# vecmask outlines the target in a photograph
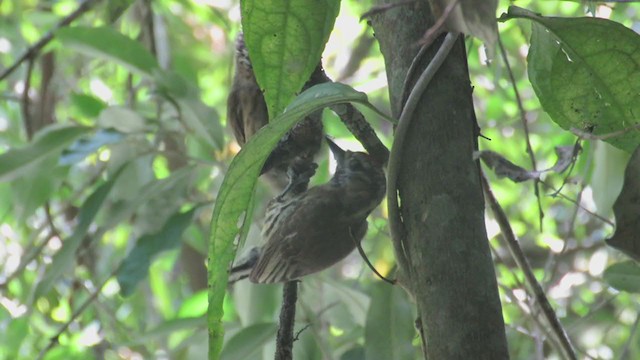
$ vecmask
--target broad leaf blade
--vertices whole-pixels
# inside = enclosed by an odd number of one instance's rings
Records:
[[[94,27],[77,26],[62,28],[56,31],[56,37],[61,41],[63,45],[68,46],[88,55],[102,58],[113,61],[121,65],[134,72],[148,76],[151,75],[154,69],[158,69],[158,64],[153,55],[138,42],[108,27]]]
[[[257,133],[242,149],[232,162],[220,188],[213,213],[211,225],[211,238],[209,248],[209,264],[208,268],[209,294],[208,324],[209,330],[209,358],[216,358],[220,351],[224,333],[221,321],[223,314],[222,308],[228,279],[227,270],[235,255],[237,244],[236,238],[241,237],[240,230],[247,220],[246,214],[262,165],[279,140],[296,122],[315,111],[334,104],[350,102],[358,102],[370,106],[364,93],[358,92],[346,85],[335,83],[325,83],[311,88],[299,95],[285,111]]]
[[[22,148],[10,150],[0,156],[0,181],[6,181],[14,179],[22,175],[28,170],[30,166],[43,159],[62,150],[71,142],[81,136],[91,131],[91,128],[78,126],[53,126],[48,128],[38,135],[32,143]]]
[[[605,271],[603,276],[605,281],[611,286],[619,290],[634,293],[640,293],[640,267],[635,261],[625,261],[625,262],[614,264],[608,267]]]
[[[398,287],[390,286],[385,283],[379,282],[373,285],[371,296],[372,301],[368,313],[365,328],[365,347],[366,359],[415,359],[415,352],[411,344],[412,340],[415,336],[414,321],[410,303],[407,301],[405,293]]]
[[[258,84],[264,89],[264,94],[271,120],[278,115],[300,90],[318,64],[338,14],[340,5],[340,0],[275,0],[271,1],[247,0],[241,2],[242,21],[244,36]]]
[[[566,18],[544,17],[520,8],[513,7],[500,19],[525,18],[533,21],[533,29],[528,60],[529,78],[544,109],[557,124],[566,129],[576,128],[585,131],[591,131],[595,134],[608,134],[631,127],[639,123],[640,103],[637,98],[640,88],[640,36],[631,30],[616,22],[605,19],[593,18]],[[630,131],[618,136],[604,140],[615,146],[628,152],[632,152],[640,142],[640,131]]]
[[[161,252],[165,251],[178,246],[180,244],[182,235],[185,230],[191,223],[193,215],[197,208],[192,208],[191,210],[171,216],[158,233],[144,235],[138,239],[134,247],[124,260],[116,276],[123,296],[128,296],[133,293],[137,284],[147,276],[149,268],[154,257]]]
[[[274,323],[263,323],[249,326],[241,330],[231,338],[230,338],[221,354],[220,359],[225,360],[235,360],[254,359],[259,354],[266,342],[274,338],[277,330],[277,325]]]
[[[616,229],[614,234],[611,238],[606,240],[607,244],[623,252],[634,259],[640,262],[640,145],[629,160],[625,170],[623,187],[613,206],[616,223]]]
[[[48,293],[51,289],[56,281],[66,272],[74,266],[76,253],[87,233],[91,224],[108,195],[121,172],[122,167],[111,179],[98,187],[85,201],[80,209],[78,217],[78,223],[72,235],[63,241],[62,247],[54,256],[51,264],[48,266],[44,276],[36,287],[35,294],[35,299]]]

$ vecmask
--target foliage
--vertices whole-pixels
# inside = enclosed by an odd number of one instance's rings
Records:
[[[343,1],[340,8],[331,0],[312,25],[313,38],[286,38],[297,52],[311,53],[282,94],[273,95],[272,115],[289,105],[289,110],[240,152],[225,125],[225,101],[231,81],[235,34],[240,30],[240,4],[232,2],[142,1],[98,1],[70,25],[54,30],[54,39],[0,82],[0,216],[0,358],[140,358],[203,359],[207,357],[207,289],[205,261],[210,234],[231,249],[223,256],[210,258],[209,270],[222,277],[232,257],[240,214],[250,214],[244,224],[248,244],[258,243],[261,218],[274,189],[256,180],[257,168],[277,139],[305,112],[324,104],[347,101],[368,102],[381,109],[388,109],[384,65],[366,23],[357,20],[372,4]],[[571,127],[600,136],[625,152],[617,151],[604,142],[584,139],[576,163],[563,174],[545,173],[539,185],[493,178],[491,184],[558,316],[582,357],[607,359],[639,356],[638,265],[603,242],[612,234],[612,208],[619,192],[629,154],[638,146],[637,123],[638,35],[630,30],[640,21],[637,4],[583,5],[570,2],[522,2],[517,4],[531,11],[511,9],[498,27],[510,71],[497,50],[488,66],[480,40],[468,39],[469,62],[477,114],[482,131],[481,150],[490,150],[529,170],[546,169],[556,163],[555,148],[576,143]],[[420,344],[416,340],[411,302],[402,290],[379,283],[355,254],[336,267],[303,280],[296,329],[303,330],[295,344],[295,359],[418,358]],[[239,283],[226,290],[224,279],[217,291],[220,321],[226,330],[221,356],[225,359],[271,358],[280,295],[277,286]],[[493,218],[487,217],[512,358],[519,360],[539,351],[542,357],[559,357],[524,283],[522,273],[495,238],[500,234]],[[4,70],[17,61],[21,54],[78,7],[76,0],[0,2],[0,61]],[[383,204],[371,217],[364,248],[379,272],[391,273],[394,261]],[[317,89],[290,102],[321,54],[329,75],[351,86]],[[291,58],[266,59],[258,78],[269,89],[288,74]],[[357,147],[347,129],[328,111],[323,115],[326,130],[344,145]],[[360,107],[387,146],[392,142],[392,128],[376,111]],[[252,29],[243,18],[250,50],[259,49],[261,28]],[[323,156],[314,182],[321,183],[329,178],[329,161]],[[525,149],[528,140],[535,156],[536,169]],[[508,1],[501,1],[497,13],[507,12]],[[247,212],[254,191],[255,211]],[[262,2],[245,1],[242,10]],[[528,135],[524,132],[521,116],[527,119]],[[234,229],[223,239],[216,234]],[[534,187],[539,186],[540,200],[536,199]]]

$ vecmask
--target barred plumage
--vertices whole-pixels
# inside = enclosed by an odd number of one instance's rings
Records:
[[[265,223],[262,234],[265,243],[258,252],[260,256],[254,256],[249,277],[252,282],[261,283],[285,282],[326,269],[344,258],[355,249],[355,243],[362,240],[367,230],[367,218],[370,213],[381,201],[384,195],[386,183],[382,166],[365,153],[344,151],[328,140],[332,151],[338,162],[335,175],[328,183],[308,189],[308,183],[315,170],[315,164],[295,162],[290,173],[290,183],[281,195],[272,200],[268,205]],[[247,273],[247,265],[242,265]]]
[[[261,128],[267,124],[269,120],[267,108],[262,91],[257,83],[247,49],[241,32],[236,41],[236,68],[232,86],[227,101],[227,120],[231,127],[238,144],[242,146]],[[313,162],[314,155],[320,150],[323,134],[323,127],[321,119],[322,112],[318,111],[310,115],[297,124],[281,139],[264,164],[261,175],[273,169],[277,172],[284,173],[295,159],[302,159],[308,162]],[[320,63],[302,90],[324,80],[324,72]]]

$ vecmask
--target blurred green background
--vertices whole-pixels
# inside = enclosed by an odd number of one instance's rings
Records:
[[[207,357],[206,307],[206,258],[209,221],[216,194],[229,163],[239,149],[226,124],[226,98],[233,73],[234,39],[241,27],[238,1],[123,0],[99,2],[73,23],[80,28],[60,32],[33,61],[27,61],[0,83],[0,151],[12,157],[0,165],[0,348],[0,359],[203,359]],[[601,278],[608,264],[626,259],[603,244],[614,228],[541,187],[541,207],[545,214],[541,231],[538,204],[531,183],[516,184],[503,179],[491,179],[493,187],[557,313],[575,344],[580,358],[605,359],[639,358],[640,336],[636,332],[640,315],[640,297],[612,289]],[[302,281],[296,330],[302,330],[294,346],[296,359],[418,359],[420,354],[413,307],[405,292],[377,280],[355,253],[340,264]],[[521,166],[530,166],[520,115],[505,65],[498,52],[488,54],[480,41],[469,38],[467,44],[476,112],[485,139],[480,139],[480,148],[495,150]],[[329,76],[367,93],[372,104],[389,113],[384,64],[371,30],[359,17],[371,8],[372,2],[345,1],[322,59]],[[225,301],[225,359],[272,358],[281,286],[244,283],[235,283]],[[495,221],[487,217],[487,227],[495,259],[511,356],[515,359],[559,358],[551,343],[544,341],[548,332],[513,260],[495,238],[499,231]],[[530,138],[540,169],[555,163],[554,147],[574,144],[575,136],[554,124],[542,110],[527,77],[526,60],[531,26],[527,20],[499,23],[500,34],[529,120]],[[602,142],[583,142],[584,150],[562,193],[590,210],[610,219],[628,155]],[[28,48],[78,7],[78,1],[23,1],[0,1],[0,64],[5,70]],[[640,6],[632,4],[607,4],[549,1],[519,1],[516,5],[550,16],[597,16],[613,19],[632,29],[640,29]],[[363,247],[380,273],[391,274],[394,262],[384,203],[372,215]],[[264,207],[275,191],[262,182],[257,189],[257,205],[247,245],[258,243]],[[333,112],[324,111],[325,130],[346,148],[361,149]],[[391,125],[366,108],[360,108],[386,145],[392,144]],[[314,183],[326,182],[330,176],[328,152],[324,150]],[[559,188],[564,175],[549,175],[545,181]],[[497,16],[511,4],[500,0]],[[49,340],[65,326],[56,341]]]

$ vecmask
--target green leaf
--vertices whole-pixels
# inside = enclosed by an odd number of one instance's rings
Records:
[[[274,339],[277,329],[277,325],[274,323],[263,323],[249,326],[239,331],[239,332],[229,339],[222,352],[220,358],[222,360],[238,360],[253,359],[258,357],[262,350],[262,347],[270,340]]]
[[[204,318],[207,308],[207,294],[206,290],[202,290],[193,294],[189,297],[184,300],[181,305],[178,311],[177,316],[181,318],[191,318],[200,317]]]
[[[64,46],[68,46],[78,51],[88,55],[113,61],[125,67],[129,70],[140,74],[150,76],[155,69],[158,69],[158,64],[153,55],[138,42],[120,33],[109,27],[96,27],[76,26],[74,27],[65,27],[56,31],[56,37]]]
[[[619,290],[634,293],[640,293],[640,267],[635,261],[627,261],[615,264],[608,267],[605,271],[603,277],[606,282],[611,286]]]
[[[59,159],[59,165],[71,165],[81,161],[87,156],[93,153],[103,146],[109,144],[120,142],[125,137],[122,133],[112,130],[105,130],[101,129],[91,136],[87,138],[82,138],[77,140],[66,149],[63,152]]]
[[[264,94],[271,120],[278,115],[300,90],[320,61],[323,50],[333,28],[340,6],[340,0],[273,0],[269,1],[253,0],[241,1],[242,23],[245,41],[258,83],[264,90]]]
[[[11,182],[13,205],[13,210],[17,219],[24,221],[30,216],[52,196],[61,183],[66,178],[68,168],[57,166],[57,155],[54,154],[37,162],[32,166],[19,178]]]
[[[94,118],[98,116],[103,109],[108,106],[101,100],[91,95],[83,94],[72,93],[70,98],[72,106],[80,113],[85,116],[90,118]]]
[[[79,210],[78,223],[71,236],[62,242],[62,248],[55,254],[51,263],[47,268],[43,277],[37,285],[35,292],[35,299],[48,293],[51,289],[56,281],[66,272],[72,268],[75,263],[75,257],[76,253],[87,233],[97,213],[102,206],[106,198],[121,172],[122,167],[112,178],[98,187],[85,201]]]
[[[190,210],[182,213],[177,213],[170,217],[158,233],[144,235],[138,239],[135,245],[123,262],[116,275],[119,284],[121,288],[121,294],[126,297],[133,293],[138,283],[146,277],[153,258],[159,253],[177,247],[181,242],[181,238],[184,231],[191,223],[196,207]]]
[[[198,98],[184,98],[178,100],[185,122],[190,131],[195,135],[206,140],[209,145],[218,150],[222,149],[225,143],[224,139],[223,130],[220,124],[219,117],[216,110],[206,105]]]
[[[3,329],[3,335],[0,339],[0,353],[5,359],[9,359],[13,358],[16,359],[21,357],[22,343],[30,338],[30,320],[29,316],[20,316],[22,317],[10,319]],[[2,314],[4,319],[9,319]]]
[[[337,83],[325,83],[313,87],[300,94],[283,113],[264,127],[246,144],[232,162],[220,188],[212,216],[211,229],[211,239],[209,245],[209,264],[208,268],[209,296],[208,325],[210,333],[209,356],[214,358],[219,354],[224,333],[221,320],[223,315],[222,309],[228,278],[227,270],[236,253],[237,245],[236,236],[241,236],[239,228],[243,227],[245,222],[252,220],[245,217],[262,165],[279,140],[296,122],[315,111],[331,105],[349,102],[356,102],[368,105],[366,94],[358,92],[346,85]]]
[[[28,169],[39,161],[61,150],[74,140],[92,130],[91,128],[78,126],[58,126],[54,125],[46,128],[36,136],[32,143],[24,147],[17,149],[11,149],[0,156],[0,181],[7,181],[15,179],[24,174]]]
[[[640,87],[640,35],[618,23],[610,20],[590,17],[580,18],[567,18],[545,17],[517,7],[512,6],[500,19],[522,18],[533,20],[531,46],[528,57],[528,68],[529,78],[544,109],[557,124],[566,129],[576,128],[585,131],[593,130],[593,134],[608,134],[628,128],[640,123],[640,102],[638,98]],[[628,152],[632,152],[640,142],[640,131],[631,131],[605,140],[615,146]]]
[[[136,0],[110,0],[105,3],[107,16],[109,23],[116,21]]]
[[[115,106],[104,109],[100,114],[97,122],[99,127],[107,129],[114,129],[123,133],[143,133],[147,128],[146,121],[141,115],[134,111],[125,107]]]
[[[206,326],[206,321],[204,317],[192,317],[188,318],[173,319],[162,322],[161,324],[149,330],[144,332],[138,336],[130,338],[122,345],[129,345],[146,344],[152,341],[165,338],[175,332],[185,330],[191,330]]]
[[[616,227],[614,235],[610,238],[606,240],[606,243],[629,256],[635,260],[640,262],[640,145],[629,160],[624,173],[624,180],[622,188],[614,203],[613,207],[616,223]]]
[[[414,319],[411,305],[406,298],[406,294],[397,286],[391,286],[385,283],[379,282],[372,286],[371,297],[372,301],[368,312],[365,330],[365,347],[366,359],[398,359],[415,359],[415,352],[411,344],[412,340],[415,336]]]
[[[105,218],[104,224],[102,224],[102,230],[105,231],[115,226],[129,217],[141,206],[148,203],[156,197],[161,196],[167,192],[181,187],[181,183],[187,180],[190,175],[193,171],[193,167],[186,166],[171,173],[169,177],[159,180],[152,180],[143,185],[124,202],[120,203],[116,209],[111,209]],[[126,186],[126,175],[130,175],[135,178],[135,169],[130,173],[128,168],[131,166],[137,166],[137,158],[124,166],[124,170],[122,170],[122,174],[114,189],[114,196],[117,187]],[[159,209],[158,212],[161,212],[165,209]]]
[[[158,87],[158,93],[163,96],[178,109],[181,118],[184,122],[187,129],[197,137],[205,140],[209,145],[220,151],[225,145],[222,126],[220,124],[219,116],[215,109],[203,103],[200,98],[200,91],[198,87],[185,79],[180,75],[171,71],[155,71],[154,78]]]

